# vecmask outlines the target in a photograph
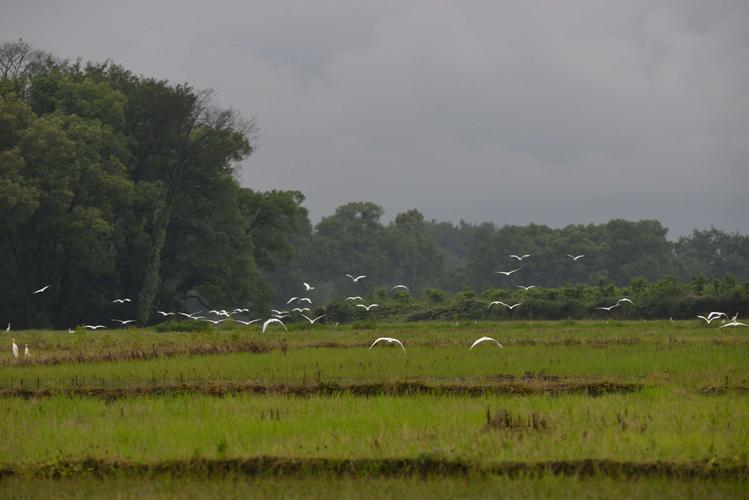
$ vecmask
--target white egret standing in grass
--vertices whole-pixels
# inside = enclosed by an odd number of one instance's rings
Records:
[[[19,355],[18,347],[15,342],[15,338],[12,338],[12,353],[14,357],[14,358],[18,359]]]
[[[490,341],[495,343],[499,348],[503,348],[503,346],[496,340],[490,337],[485,336],[478,339],[470,346],[469,350],[472,350],[474,347],[483,342]]]
[[[400,346],[404,351],[405,353],[405,348],[400,340],[394,338],[388,337],[380,337],[373,342],[369,349],[371,350],[375,345],[382,341],[388,344],[392,345],[396,344]]]
[[[9,322],[6,329],[6,332],[10,332],[11,328],[11,324]]]
[[[25,344],[24,353],[24,358],[29,358],[30,356],[30,351],[28,345],[29,344]]]

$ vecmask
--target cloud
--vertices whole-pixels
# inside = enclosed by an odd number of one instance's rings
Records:
[[[256,189],[298,189],[305,193],[313,219],[350,200],[368,200],[383,204],[389,215],[413,207],[436,219],[558,224],[604,221],[614,217],[660,219],[676,233],[710,225],[749,233],[749,198],[743,192],[749,178],[749,67],[749,9],[732,1],[614,2],[377,2],[310,1],[149,3],[79,2],[73,5],[11,3],[0,29],[11,39],[17,32],[36,45],[61,55],[100,60],[108,57],[140,72],[215,89],[220,101],[256,118],[262,130],[257,151],[244,165],[241,182]]]

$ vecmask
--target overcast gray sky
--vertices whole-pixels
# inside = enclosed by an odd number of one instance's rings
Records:
[[[313,223],[347,201],[373,201],[385,207],[387,219],[404,209],[417,208],[428,218],[509,224],[541,223],[557,227],[575,223],[603,222],[613,218],[657,218],[670,228],[670,237],[711,226],[749,234],[749,3],[741,0],[607,1],[391,1],[361,2],[325,0],[225,1],[50,1],[2,0],[0,40],[23,39],[58,56],[100,61],[109,58],[137,72],[215,90],[220,102],[256,119],[261,130],[256,153],[243,164],[242,184],[257,189],[296,189],[304,192]]]

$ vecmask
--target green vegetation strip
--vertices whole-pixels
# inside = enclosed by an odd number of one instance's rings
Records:
[[[58,396],[93,397],[108,400],[142,396],[158,396],[196,394],[218,397],[237,394],[284,395],[305,397],[315,395],[329,396],[343,394],[366,397],[370,396],[387,395],[393,396],[423,394],[442,395],[477,396],[488,394],[527,395],[536,394],[578,394],[597,396],[614,393],[629,393],[642,390],[643,384],[587,380],[567,380],[556,377],[516,379],[511,376],[508,381],[492,384],[427,384],[418,382],[362,383],[341,384],[334,382],[324,382],[301,384],[262,384],[250,382],[228,382],[199,384],[155,385],[122,388],[100,387],[83,387],[59,389],[12,389],[0,390],[0,398],[16,397],[26,399],[45,398]]]
[[[88,458],[83,460],[61,461],[32,466],[7,467],[0,469],[0,477],[24,475],[46,478],[81,476],[105,477],[120,474],[129,474],[144,477],[157,475],[186,476],[213,476],[225,474],[239,474],[253,476],[344,475],[359,476],[406,476],[417,475],[458,476],[472,474],[489,474],[506,475],[511,477],[548,474],[576,476],[697,478],[746,479],[749,475],[749,465],[711,461],[696,461],[681,463],[660,461],[652,462],[631,462],[601,459],[567,460],[532,462],[506,462],[485,466],[466,461],[444,459],[437,457],[356,459],[308,458],[295,458],[260,456],[241,459],[210,459],[170,460],[152,463],[142,463]]]

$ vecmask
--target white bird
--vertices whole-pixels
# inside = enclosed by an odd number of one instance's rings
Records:
[[[9,322],[6,329],[6,332],[10,332],[11,328],[11,324]]]
[[[203,319],[203,321],[209,322],[215,325],[217,325],[228,320],[225,318],[223,319],[215,320],[207,319]]]
[[[13,338],[12,341],[12,353],[14,357],[14,358],[18,359],[19,355],[18,354],[18,347],[15,342],[15,338]]]
[[[570,254],[567,254],[567,256],[571,258],[573,261],[577,261],[579,259],[584,257],[585,255],[583,254],[574,256]]]
[[[401,289],[409,290],[409,288],[405,285],[399,284],[394,286],[389,290],[394,290],[398,288],[403,288]]]
[[[235,321],[237,323],[239,323],[245,325],[245,326],[250,325],[256,322],[261,321],[262,318],[257,318],[259,319],[256,319],[248,321],[244,321],[236,319],[232,320]]]
[[[308,283],[307,282],[303,282],[303,286],[305,287],[305,291],[308,291],[316,289]]]
[[[131,302],[131,299],[127,298],[120,298],[113,300],[112,304],[113,303],[118,303],[122,304],[123,303],[127,303]]]
[[[277,315],[288,315],[289,313],[289,311],[283,310],[271,309],[271,312],[276,314]]]
[[[509,255],[510,258],[514,258],[518,260],[519,261],[521,261],[526,258],[531,257],[529,256],[531,255],[527,254],[520,256],[513,254]]]
[[[366,278],[366,275],[360,275],[355,277],[349,274],[345,274],[345,276],[349,277],[355,283],[364,278]]]
[[[404,351],[405,353],[405,348],[400,340],[394,338],[386,337],[380,337],[373,342],[369,349],[371,350],[376,344],[382,341],[392,345],[393,344],[398,344]]]
[[[708,314],[708,318],[710,318],[714,319],[722,317],[726,319],[728,319],[728,317],[726,313],[714,311]]]
[[[635,304],[628,298],[624,297],[625,298],[622,298],[617,301],[617,305],[619,305],[623,302],[627,302],[633,305]]]
[[[537,287],[534,285],[527,286],[519,285],[518,286],[518,287],[524,289],[525,291],[529,291],[527,290]]]
[[[74,333],[74,329],[73,331],[69,326],[68,331],[68,333]]]
[[[197,311],[199,312],[191,313],[180,312],[176,313],[178,314],[185,317],[189,319],[196,319],[197,315],[202,311]]]
[[[305,315],[306,314],[301,313],[300,315],[302,316],[310,322],[310,324],[313,324],[318,320],[324,317],[326,315],[322,315],[312,319]]]
[[[290,314],[278,314],[272,313],[271,316],[277,319],[284,319],[290,316],[288,315]]]
[[[493,301],[489,303],[488,308],[490,308],[494,305],[502,305],[506,307],[508,305],[501,301]]]
[[[738,315],[738,313],[732,317],[730,322],[726,323],[719,327],[719,329],[727,327],[745,326],[749,326],[749,325],[737,321]]]
[[[276,318],[272,318],[265,321],[262,328],[262,332],[264,333],[269,325],[273,323],[278,323],[282,325],[284,329],[284,330],[288,331],[284,323],[279,319]]]
[[[611,306],[605,307],[596,307],[595,309],[599,310],[603,310],[610,311],[614,308],[619,307],[620,304],[618,303]]]
[[[345,299],[346,301],[353,300],[357,300],[361,301],[364,299],[360,296],[350,296]]]
[[[499,271],[495,272],[498,274],[502,274],[506,276],[509,276],[514,273],[522,269],[520,268],[515,269],[510,271]]]
[[[521,303],[515,303],[517,304],[510,305],[504,304],[508,309],[512,310],[517,307],[523,304]]]
[[[299,302],[301,302],[306,301],[309,305],[312,302],[310,298],[306,297],[301,297],[303,298],[299,298]]]
[[[47,285],[33,292],[32,294],[37,294],[42,293],[47,290],[50,286],[51,285]]]
[[[286,304],[288,305],[289,304],[294,301],[298,299],[300,297],[293,296],[295,297],[292,297],[288,300]]]
[[[248,312],[251,310],[248,308],[236,308],[231,312],[235,313],[239,313]]]
[[[470,350],[471,350],[477,345],[483,342],[487,341],[491,341],[495,343],[498,347],[503,348],[503,347],[499,342],[494,339],[490,337],[485,336],[478,339],[473,343],[469,349]]]
[[[376,307],[378,307],[378,304],[375,303],[375,304],[366,305],[362,304],[356,304],[357,307],[361,307],[367,310],[368,312],[371,308]]]
[[[164,317],[176,315],[175,314],[174,312],[170,312],[160,311],[160,310],[156,312]]]
[[[30,356],[30,351],[28,347],[28,344],[25,344],[24,353],[24,358],[29,358]]]
[[[123,326],[129,324],[127,323],[135,322],[135,320],[134,319],[126,320],[115,319],[111,319],[111,321],[118,322]]]
[[[297,307],[292,309],[293,312],[303,313],[304,311],[309,312],[310,310],[311,309],[306,307],[302,308]]]
[[[87,329],[96,330],[100,328],[107,328],[103,325],[82,325]]]

